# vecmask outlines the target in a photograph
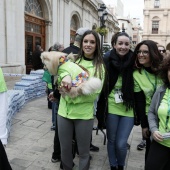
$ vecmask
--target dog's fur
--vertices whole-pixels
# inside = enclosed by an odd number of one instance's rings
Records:
[[[63,90],[65,93],[65,95],[67,95],[72,98],[76,97],[83,94],[84,95],[88,95],[93,93],[97,90],[101,89],[102,85],[102,83],[100,79],[95,77],[89,77],[91,78],[86,77],[86,78],[82,80],[80,84],[77,86],[72,86],[70,90],[66,90],[63,86]],[[72,59],[70,60],[74,61],[74,56],[72,53],[67,56],[67,54],[60,52],[53,51],[51,52],[43,52],[41,55],[41,59],[44,64],[44,68],[48,70],[52,76],[53,74],[55,78],[54,82],[56,83],[56,81],[55,81],[58,75],[58,71],[59,72],[61,73],[60,66],[61,65],[60,61],[61,57],[68,59]],[[83,73],[84,74],[85,72],[86,76],[88,73],[82,68],[76,64],[70,61],[68,61],[71,66],[71,68],[75,69],[78,68],[79,72],[76,72],[77,76]],[[73,83],[73,77],[71,77],[72,81],[72,85]],[[65,64],[65,62],[62,63]],[[72,75],[71,72],[70,75]],[[60,86],[60,84],[57,85]],[[81,72],[80,70],[81,68]]]

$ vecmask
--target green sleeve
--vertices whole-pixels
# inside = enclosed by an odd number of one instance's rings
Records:
[[[66,71],[62,73],[58,76],[57,84],[60,85],[60,84],[62,80],[65,76],[70,75],[69,72]]]
[[[133,75],[134,79],[134,92],[138,92],[142,91],[142,90],[137,80],[137,78],[139,75],[138,76],[136,71]]]
[[[50,73],[46,70],[45,70],[43,75],[42,80],[46,82],[47,83],[51,83],[51,77]]]

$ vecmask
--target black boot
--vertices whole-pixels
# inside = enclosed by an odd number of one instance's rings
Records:
[[[111,166],[111,170],[117,170],[117,167],[115,166]]]
[[[118,166],[118,170],[124,170],[124,166]]]

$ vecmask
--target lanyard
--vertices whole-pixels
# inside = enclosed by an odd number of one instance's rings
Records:
[[[168,100],[167,98],[168,105],[168,109],[167,113],[165,127],[165,129],[168,133],[168,124],[170,116],[170,99],[169,88],[168,91]]]
[[[155,83],[156,84],[152,83],[146,70],[144,68],[144,72],[147,78],[152,85],[154,89],[153,94],[155,93],[157,86],[157,76],[155,74]]]

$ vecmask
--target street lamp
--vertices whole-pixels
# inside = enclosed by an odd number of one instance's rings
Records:
[[[108,13],[107,13],[106,9],[106,5],[105,4],[101,4],[99,9],[98,10],[98,15],[100,19],[100,29],[105,28],[105,22],[107,18]],[[100,32],[101,38],[101,50],[103,53],[103,36],[105,36],[101,33]]]

